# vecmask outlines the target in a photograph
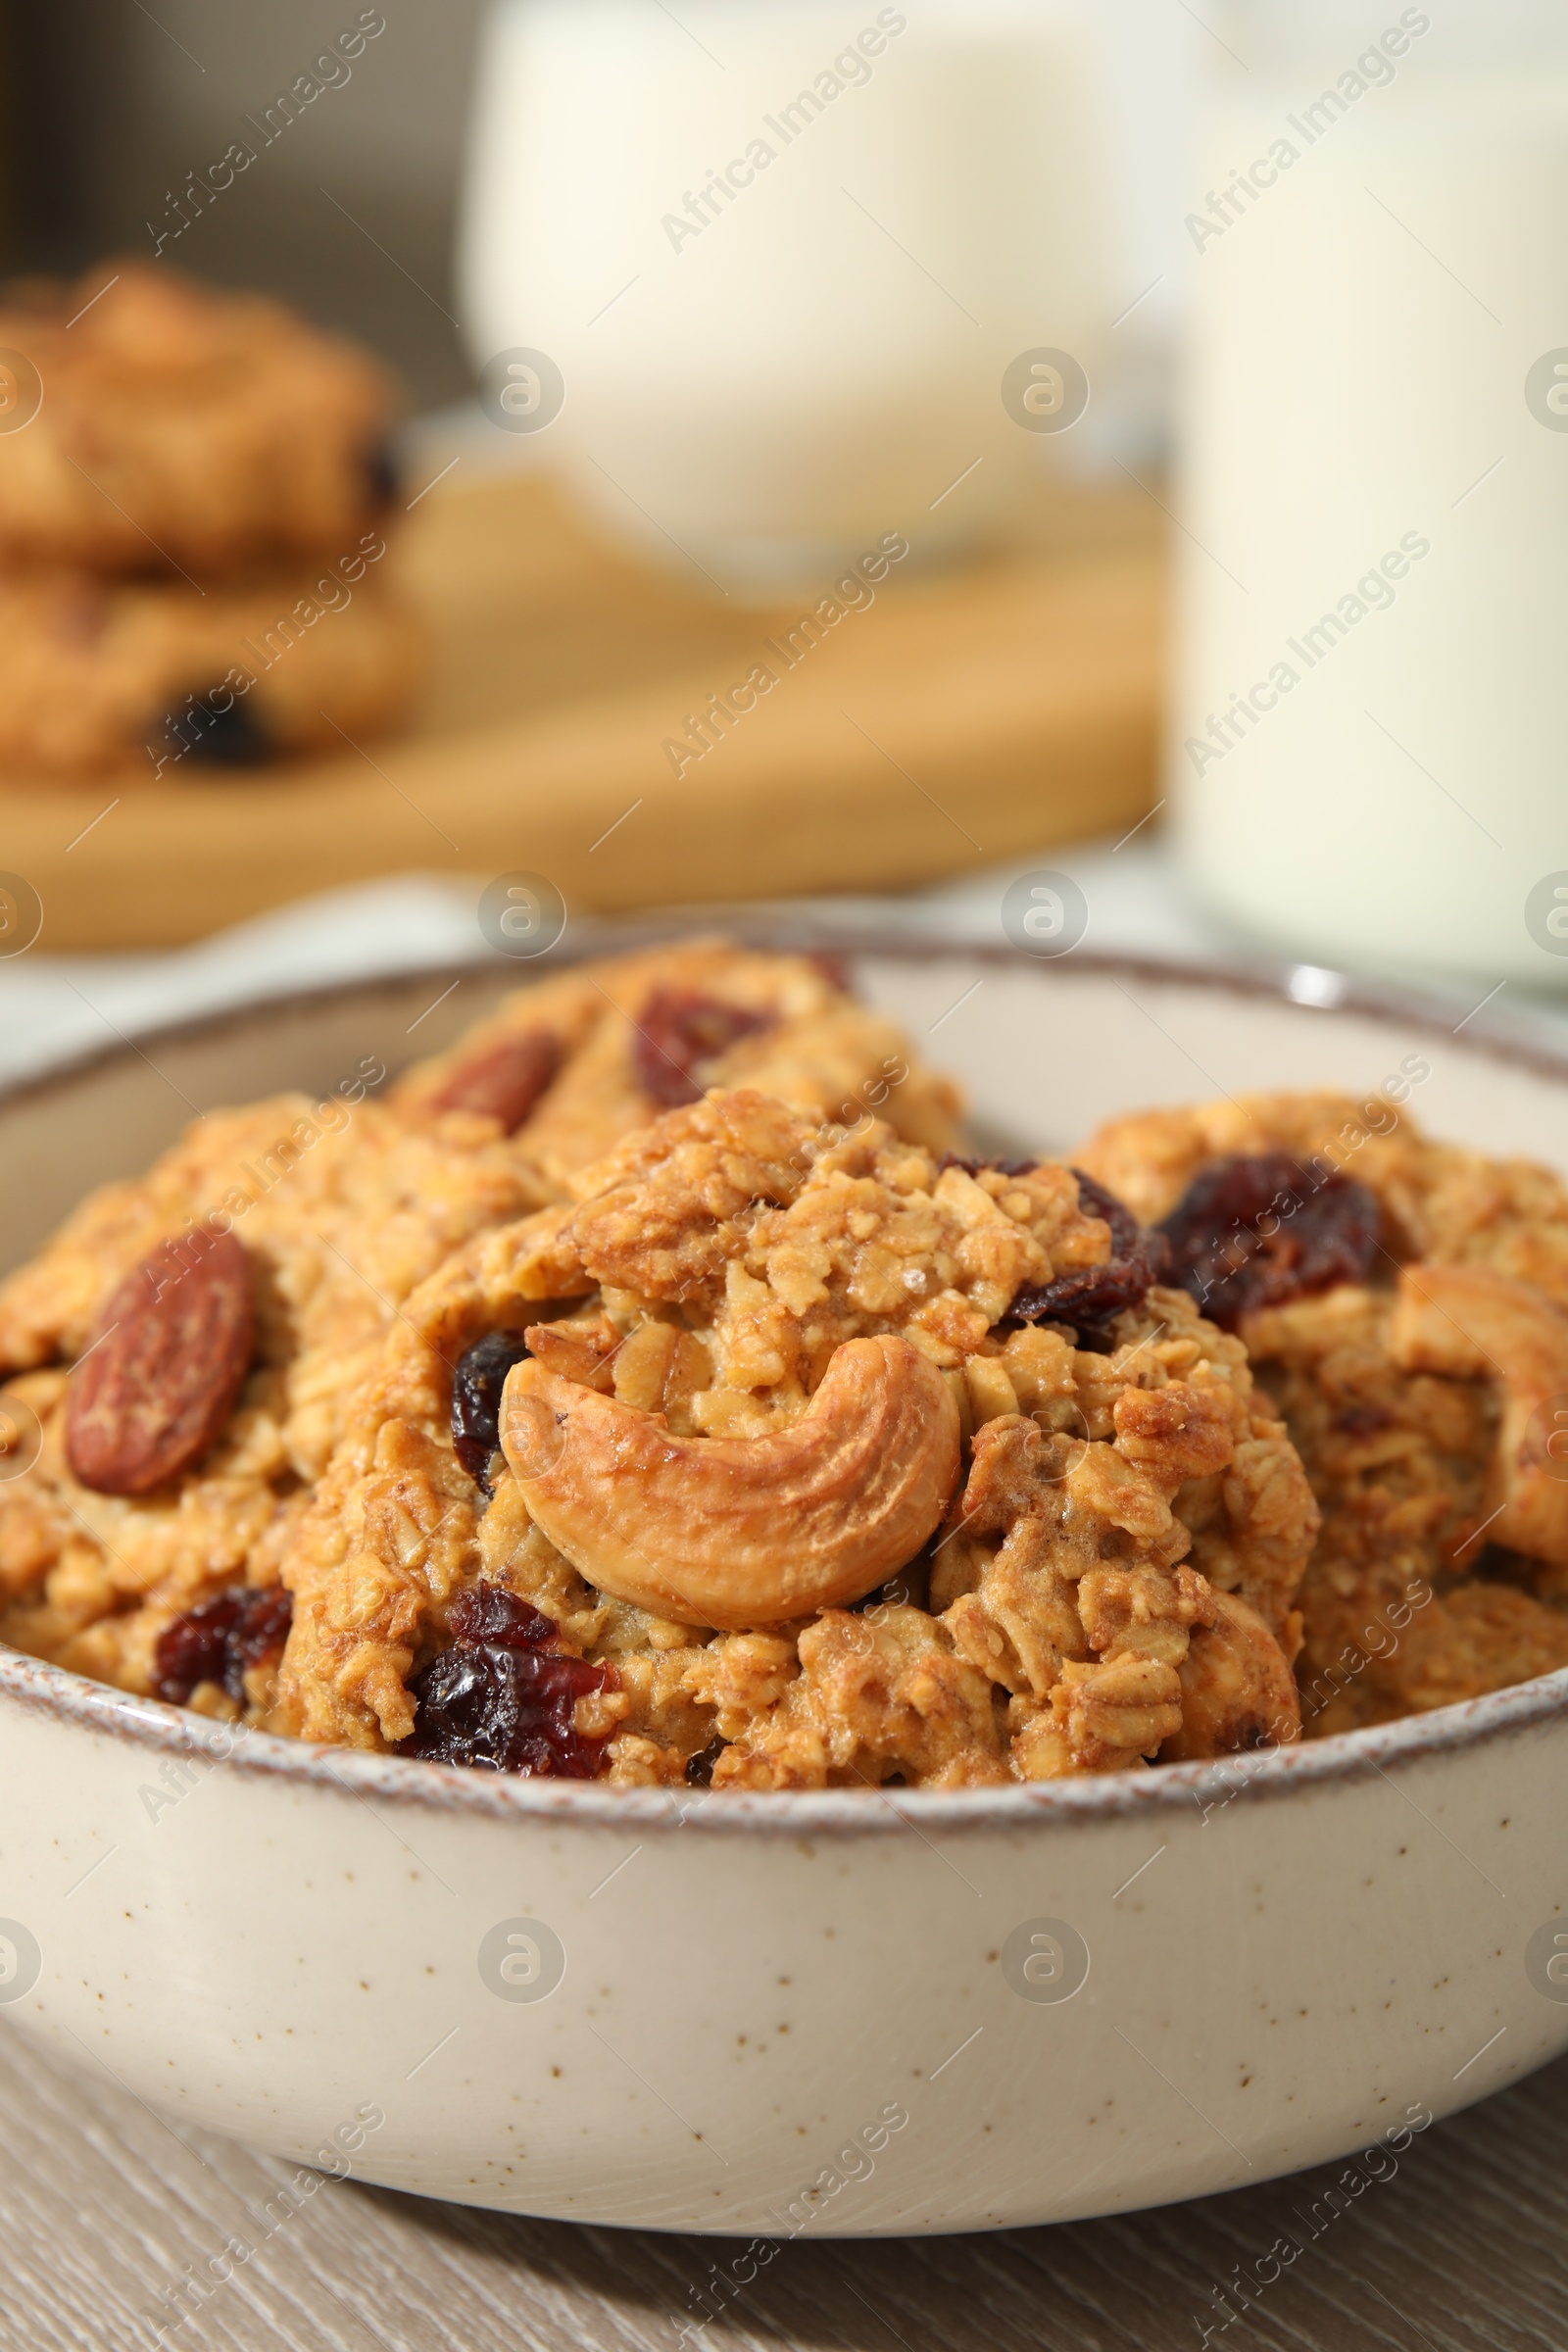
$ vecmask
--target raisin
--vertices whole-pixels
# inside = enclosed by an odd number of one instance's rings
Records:
[[[457,1640],[469,1645],[492,1644],[507,1648],[543,1651],[555,1641],[558,1631],[556,1622],[532,1605],[494,1583],[481,1582],[470,1590],[457,1594],[448,1612],[448,1625]]]
[[[685,1779],[688,1784],[695,1787],[710,1787],[715,1765],[728,1743],[716,1736],[706,1747],[690,1756],[685,1764]]]
[[[1268,1723],[1262,1718],[1256,1715],[1248,1717],[1232,1726],[1225,1740],[1225,1752],[1236,1753],[1263,1750],[1277,1745],[1278,1741]]]
[[[370,505],[377,510],[389,506],[399,493],[401,476],[394,447],[390,439],[382,439],[370,444],[364,452],[362,461],[365,480]]]
[[[1315,1173],[1282,1151],[1255,1155],[1230,1155],[1204,1167],[1160,1228],[1171,1248],[1173,1280],[1190,1293],[1212,1322],[1231,1329],[1250,1310],[1315,1295],[1341,1283],[1364,1281],[1378,1250],[1380,1214],[1376,1198],[1364,1185],[1339,1172]]]
[[[585,1693],[616,1687],[613,1669],[567,1656],[548,1647],[559,1636],[555,1622],[500,1586],[483,1583],[455,1599],[448,1616],[454,1643],[419,1673],[408,1687],[419,1705],[415,1732],[397,1745],[401,1754],[466,1768],[550,1777],[591,1779],[601,1770],[605,1741],[582,1738],[573,1725],[573,1702]]]
[[[203,693],[187,698],[184,708],[172,707],[155,721],[155,730],[172,747],[174,758],[191,757],[201,761],[227,767],[253,767],[272,759],[277,748],[249,702],[240,700],[222,681]],[[215,708],[219,696],[228,694],[226,707]]]
[[[903,1606],[928,1607],[931,1567],[937,1541],[934,1535],[916,1555],[888,1580],[858,1598],[843,1604],[848,1614],[867,1614],[880,1609]]]
[[[1082,1346],[1092,1351],[1108,1351],[1110,1320],[1124,1309],[1141,1303],[1151,1287],[1165,1276],[1168,1248],[1160,1231],[1142,1227],[1118,1199],[1079,1170],[1074,1169],[1081,1209],[1106,1222],[1110,1230],[1110,1255],[1101,1264],[1075,1269],[1043,1286],[1024,1285],[1013,1297],[1007,1319],[1025,1322],[1051,1320],[1076,1329]]]
[[[939,1176],[949,1168],[957,1167],[973,1178],[984,1172],[995,1172],[1010,1178],[1017,1178],[1033,1172],[1042,1163],[1037,1159],[1010,1160],[992,1158],[971,1158],[950,1152],[939,1156],[935,1172]]]
[[[1394,1425],[1394,1415],[1390,1410],[1378,1404],[1348,1405],[1336,1415],[1332,1425],[1336,1433],[1354,1438],[1363,1438],[1380,1433]]]
[[[286,1589],[236,1585],[172,1621],[156,1642],[154,1687],[158,1697],[182,1705],[201,1682],[219,1683],[232,1699],[243,1703],[245,1670],[282,1651],[291,1625],[293,1598]]]
[[[518,1333],[497,1332],[485,1336],[461,1355],[454,1376],[451,1423],[455,1452],[459,1462],[488,1497],[493,1493],[488,1465],[499,1446],[499,1415],[504,1385],[511,1368],[530,1353],[525,1341]]]
[[[226,767],[251,767],[265,762],[274,757],[277,747],[258,714],[237,699],[228,710],[207,713],[198,755],[203,760]]]
[[[722,1003],[696,991],[661,988],[649,995],[638,1019],[632,1052],[635,1073],[643,1091],[660,1103],[673,1108],[698,1101],[705,1090],[696,1075],[700,1067],[720,1055],[741,1038],[772,1028],[775,1015]]]
[[[430,1102],[434,1110],[466,1110],[497,1118],[508,1136],[516,1132],[555,1077],[561,1060],[560,1042],[546,1031],[529,1031],[501,1040],[464,1064],[450,1076]]]

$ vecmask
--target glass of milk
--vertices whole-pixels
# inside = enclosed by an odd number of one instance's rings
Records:
[[[1075,0],[493,0],[481,50],[460,262],[461,308],[493,421],[539,434],[539,452],[612,529],[729,594],[764,594],[829,573],[894,532],[928,553],[1005,533],[1030,484],[1060,456],[1095,380],[1113,295],[1105,280],[1097,180],[1104,160]]]
[[[1196,294],[1184,416],[1179,644],[1169,749],[1169,786],[1181,854],[1196,889],[1236,925],[1318,962],[1466,968],[1486,980],[1568,981],[1568,10],[1522,0],[1279,4],[1234,10],[1225,34],[1245,65],[1214,120],[1209,168],[1183,225]]]

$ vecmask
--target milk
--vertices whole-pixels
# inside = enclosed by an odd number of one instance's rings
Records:
[[[1238,926],[1320,962],[1466,966],[1481,979],[1568,980],[1568,807],[1564,771],[1568,727],[1568,80],[1554,49],[1504,72],[1505,29],[1457,53],[1432,12],[1380,7],[1339,56],[1319,44],[1297,72],[1261,57],[1218,121],[1194,229],[1196,307],[1184,417],[1179,639],[1169,747],[1169,786],[1182,855],[1195,887]],[[1360,96],[1337,79],[1391,27],[1407,35],[1387,82],[1368,68]]]
[[[1061,347],[1096,376],[1111,294],[1104,277],[1088,71],[1071,11],[1054,0],[953,0],[889,8],[873,0],[684,0],[673,16],[645,0],[498,0],[483,44],[460,271],[465,325],[476,362],[515,347],[542,350],[560,368],[565,400],[539,444],[591,509],[691,579],[739,596],[823,575],[893,528],[924,552],[996,535],[1054,454],[1054,436],[1019,427],[1000,396],[1004,368],[1032,346]]]

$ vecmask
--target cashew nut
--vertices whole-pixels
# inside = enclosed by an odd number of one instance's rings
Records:
[[[1390,1334],[1391,1352],[1403,1369],[1462,1378],[1494,1378],[1500,1385],[1501,1414],[1497,1445],[1489,1477],[1483,1512],[1494,1514],[1489,1533],[1499,1544],[1557,1567],[1568,1567],[1568,1316],[1534,1285],[1481,1265],[1422,1265],[1403,1268]]]
[[[1212,1594],[1214,1623],[1194,1628],[1186,1656],[1179,1665],[1181,1729],[1159,1748],[1161,1762],[1212,1757],[1296,1741],[1300,1736],[1299,1698],[1287,1656],[1259,1613],[1238,1595],[1216,1590]]]
[[[551,1542],[596,1588],[678,1621],[725,1629],[750,1629],[788,1621],[861,1595],[909,1559],[942,1520],[959,1472],[959,1414],[946,1380],[930,1361],[902,1337],[854,1340],[836,1348],[818,1390],[798,1419],[759,1439],[676,1437],[660,1414],[638,1410],[523,1359],[509,1375],[503,1396],[500,1439],[529,1512]]]

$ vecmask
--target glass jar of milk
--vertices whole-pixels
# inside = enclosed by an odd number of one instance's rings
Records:
[[[1004,372],[1023,354],[1061,350],[1093,380],[1108,309],[1095,185],[1102,159],[1075,0],[493,0],[480,54],[460,268],[461,298],[470,348],[515,426],[542,425],[540,450],[613,529],[730,594],[766,593],[848,563],[891,531],[926,551],[1004,531],[1023,490],[1056,452],[1050,406],[1070,426],[1077,378],[1044,361],[1025,427],[1004,401]]]
[[[1169,760],[1178,843],[1195,887],[1235,924],[1317,961],[1464,967],[1492,979],[1568,980],[1568,16],[1560,0],[1261,2],[1234,10],[1225,33],[1244,64],[1214,124],[1210,170],[1184,224],[1197,293],[1185,401],[1179,647]]]

